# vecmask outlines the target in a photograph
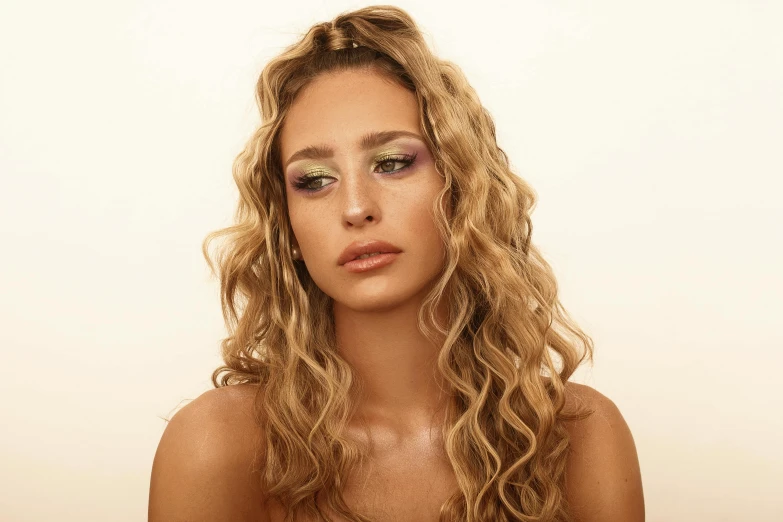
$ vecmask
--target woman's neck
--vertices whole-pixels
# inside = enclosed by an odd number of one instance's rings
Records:
[[[429,341],[417,328],[417,317],[421,299],[412,300],[391,310],[356,311],[334,302],[334,320],[338,351],[355,369],[362,384],[362,394],[356,413],[366,418],[371,418],[401,430],[418,429],[444,410],[447,398],[439,383],[436,361],[440,345]],[[442,318],[445,311],[442,306],[439,312]]]

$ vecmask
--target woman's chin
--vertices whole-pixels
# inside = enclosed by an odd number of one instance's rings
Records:
[[[400,307],[405,301],[388,295],[365,295],[363,296],[355,295],[341,300],[335,298],[335,308],[340,307],[346,310],[363,313],[386,313]]]

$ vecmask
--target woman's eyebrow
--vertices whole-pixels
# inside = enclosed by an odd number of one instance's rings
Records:
[[[400,137],[412,137],[424,142],[422,137],[417,133],[401,130],[392,130],[390,131],[378,131],[370,132],[363,136],[359,141],[359,145],[362,150],[368,150],[380,146]],[[284,170],[291,162],[305,159],[309,159],[314,160],[334,157],[334,149],[324,145],[313,145],[302,149],[293,154],[285,163]]]

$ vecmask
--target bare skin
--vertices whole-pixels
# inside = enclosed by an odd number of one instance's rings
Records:
[[[283,522],[285,513],[275,502],[266,502],[259,486],[261,477],[251,469],[259,447],[258,428],[251,414],[256,387],[251,385],[237,385],[207,391],[176,413],[164,431],[153,464],[149,505],[149,522]],[[573,508],[575,522],[644,522],[644,501],[638,460],[631,432],[614,403],[592,388],[568,382],[566,410],[571,410],[579,404],[594,410],[595,414],[585,420],[566,424],[570,434],[571,450],[567,459],[566,498]],[[350,506],[365,506],[365,512],[378,522],[436,522],[439,506],[456,488],[449,471],[437,457],[442,451],[437,442],[422,437],[396,441],[386,440],[383,451],[377,454],[376,472],[364,487],[354,486],[347,489],[345,497]],[[268,449],[260,445],[262,453]]]
[[[412,93],[371,70],[353,70],[319,76],[297,97],[286,119],[280,142],[291,226],[306,267],[318,286],[334,300],[334,318],[339,351],[356,369],[366,389],[349,435],[371,442],[373,468],[368,472],[356,472],[343,493],[349,505],[378,521],[415,522],[437,521],[440,506],[458,488],[439,436],[445,399],[433,367],[438,344],[429,342],[416,328],[416,312],[443,264],[443,249],[429,208],[444,183],[420,134],[417,101]],[[250,465],[256,456],[258,428],[249,414],[255,388],[245,385],[208,391],[176,414],[163,435],[153,466],[150,500],[150,521],[284,521],[285,512],[273,502],[264,503]],[[613,402],[589,387],[568,384],[568,404],[584,403],[597,411],[591,418],[569,425],[573,448],[568,461],[567,497],[574,506],[577,522],[644,522],[644,507],[640,473],[633,437]],[[393,264],[361,274],[348,273],[336,260],[351,241],[370,238],[391,242],[403,251]],[[359,144],[363,136],[383,131],[402,131],[408,134],[364,150]],[[330,158],[289,160],[297,151],[316,145],[334,149]],[[308,173],[325,177],[308,181],[311,192],[295,189],[296,178]],[[416,154],[413,164],[398,159]]]

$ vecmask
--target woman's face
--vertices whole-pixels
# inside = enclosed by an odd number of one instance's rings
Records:
[[[300,92],[289,111],[280,134],[280,150],[291,226],[308,272],[320,289],[335,301],[335,307],[342,305],[357,311],[384,311],[423,296],[444,266],[444,248],[434,223],[431,207],[444,184],[421,133],[417,100],[414,94],[374,70],[359,69],[321,74]],[[357,273],[338,262],[343,251],[355,241],[379,240],[395,245],[399,251],[388,265]]]

